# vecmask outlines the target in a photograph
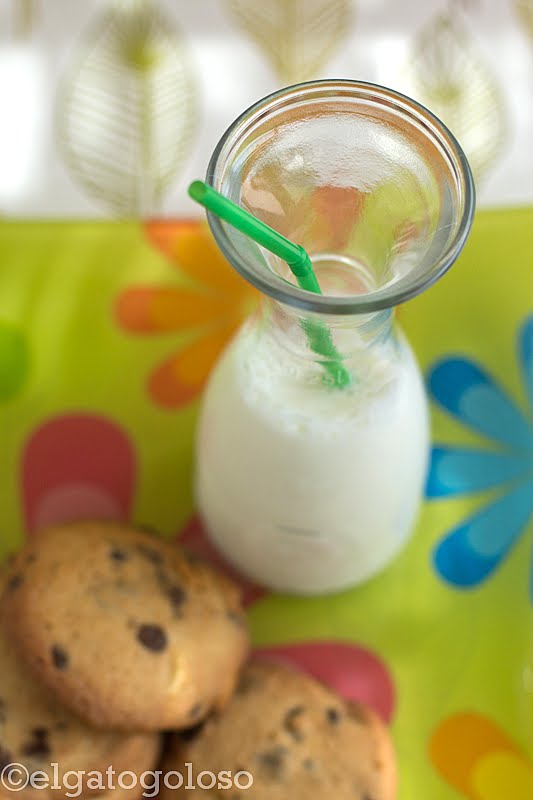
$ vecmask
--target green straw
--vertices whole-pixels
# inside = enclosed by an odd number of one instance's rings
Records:
[[[321,295],[321,290],[314,272],[310,258],[303,247],[292,242],[202,181],[195,181],[189,185],[188,192],[191,198],[260,245],[286,262],[294,275],[300,288]],[[318,355],[326,359],[322,365],[332,378],[335,385],[341,387],[348,385],[351,381],[350,374],[342,364],[340,355],[333,342],[330,331],[322,322],[304,318],[301,324],[312,350]]]

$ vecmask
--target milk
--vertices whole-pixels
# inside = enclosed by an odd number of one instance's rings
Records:
[[[273,336],[266,335],[253,325],[246,325],[218,362],[206,392],[198,433],[196,489],[198,505],[212,542],[235,567],[256,581],[280,591],[302,594],[328,593],[366,580],[388,565],[405,544],[412,531],[425,480],[428,451],[428,425],[426,399],[418,366],[405,339],[392,337],[373,347],[358,347],[357,332],[344,332],[343,352],[354,352],[349,365],[355,376],[354,385],[343,389],[325,386],[320,366],[310,369]],[[345,337],[354,336],[351,351]]]

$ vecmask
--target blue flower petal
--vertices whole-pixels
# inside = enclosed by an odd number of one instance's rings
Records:
[[[533,315],[525,320],[519,334],[519,360],[521,365],[524,383],[526,390],[528,394],[531,408],[533,409]]]
[[[476,586],[489,577],[504,559],[521,533],[533,513],[533,483],[529,482],[519,486],[482,509],[447,535],[438,545],[434,553],[434,565],[441,577],[452,585],[462,588],[467,588]]]
[[[533,472],[533,462],[526,456],[496,452],[456,448],[433,447],[430,467],[425,494],[430,498],[451,495],[458,495],[490,489]]]
[[[522,450],[533,450],[533,431],[520,411],[506,394],[495,384],[491,378],[474,363],[460,358],[444,360],[436,365],[431,372],[429,378],[430,391],[437,402],[469,427],[501,443]]]

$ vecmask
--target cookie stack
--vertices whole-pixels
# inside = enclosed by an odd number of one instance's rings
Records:
[[[117,524],[88,522],[56,527],[40,533],[10,560],[1,577],[0,678],[0,769],[11,763],[21,764],[28,773],[49,775],[47,789],[28,787],[18,794],[23,800],[69,796],[65,773],[128,772],[138,777],[157,768],[163,731],[172,731],[161,770],[188,775],[187,786],[162,785],[163,800],[178,796],[283,800],[316,797],[359,800],[393,800],[395,793],[394,759],[388,735],[382,723],[366,708],[348,704],[309,677],[274,664],[245,663],[249,644],[245,617],[235,584],[174,544],[148,532]],[[253,785],[229,783],[204,789],[195,779],[203,772],[234,774],[245,770],[253,777]],[[79,789],[80,795],[118,793],[136,800],[147,786],[133,779],[131,788],[99,786],[85,778]],[[0,795],[5,800],[12,793],[2,787]]]
[[[395,760],[389,736],[384,725],[372,711],[356,703],[348,703],[310,677],[277,664],[256,662],[246,665],[234,696],[224,714],[210,717],[195,736],[175,734],[171,740],[163,764],[163,772],[174,770],[185,773],[188,762],[194,766],[196,776],[202,769],[219,776],[229,769],[234,776],[244,769],[253,776],[254,783],[249,789],[226,794],[232,800],[242,797],[257,800],[393,800],[396,794]],[[176,791],[162,787],[159,800],[170,800],[189,797],[193,800],[221,798],[224,794],[182,787]]]
[[[105,772],[110,764],[117,773],[127,769],[138,775],[155,767],[160,753],[161,730],[189,728],[228,703],[248,648],[248,636],[238,590],[230,581],[163,538],[128,527],[102,523],[87,523],[57,527],[40,533],[12,557],[3,574],[0,643],[0,766],[20,762],[29,772],[43,771],[53,779],[53,763],[58,763],[56,784],[63,785],[62,776],[68,770]],[[62,792],[28,787],[21,796],[43,797]],[[134,796],[140,796],[143,788],[138,786]]]

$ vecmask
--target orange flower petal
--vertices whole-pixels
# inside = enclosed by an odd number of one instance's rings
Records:
[[[207,225],[201,222],[186,222],[162,221],[146,223],[146,229],[150,240],[176,265],[185,271],[187,275],[207,288],[211,288],[217,292],[239,298],[252,291],[244,279],[238,275],[221,253]]]
[[[516,746],[498,726],[487,718],[479,714],[466,712],[452,716],[439,725],[430,742],[430,755],[432,761],[441,775],[455,788],[474,800],[479,800],[472,787],[472,773],[483,759],[494,753],[506,753],[519,758],[523,757]]]
[[[191,401],[202,389],[215,362],[236,327],[229,327],[218,329],[210,334],[199,338],[166,361],[152,374],[149,384],[149,390],[153,399],[158,405],[169,408],[177,408]]]
[[[251,290],[249,284],[238,274],[221,253],[207,226],[203,226],[198,233],[189,233],[180,235],[175,241],[174,248],[174,256],[176,261],[186,272],[189,276],[206,287],[210,287],[231,297],[241,297]]]
[[[168,259],[172,261],[174,257],[174,244],[176,239],[180,234],[190,232],[196,233],[201,227],[200,221],[151,220],[144,224],[145,231],[151,243],[165,255]]]
[[[205,324],[223,316],[225,312],[224,305],[216,298],[180,288],[160,287],[140,287],[124,291],[118,298],[115,311],[119,323],[124,329],[137,333],[152,333],[182,330],[198,325]]]

